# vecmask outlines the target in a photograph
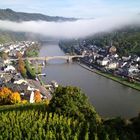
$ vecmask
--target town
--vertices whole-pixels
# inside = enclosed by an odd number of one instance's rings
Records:
[[[42,80],[41,81],[41,76],[45,76],[45,74],[42,74],[41,71],[41,66],[36,67],[36,63],[37,65],[40,62],[25,60],[25,63],[22,59],[22,57],[28,57],[35,56],[37,57],[40,45],[38,42],[26,41],[20,41],[22,42],[18,42],[10,43],[0,44],[0,57],[1,55],[0,62],[0,86],[1,88],[5,88],[5,87],[15,92],[18,92],[20,95],[22,100],[32,103],[36,102],[35,101],[34,97],[36,93],[38,95],[40,92],[41,99],[48,100],[50,100],[52,97],[51,92],[58,86],[56,82],[54,81],[51,82],[51,84],[44,84]],[[16,60],[17,58],[17,61],[11,61],[15,59]]]
[[[114,77],[110,79],[114,79],[113,80],[116,78],[117,79],[116,81],[124,80],[126,82],[130,85],[129,83],[132,83],[136,85],[133,85],[139,87],[140,79],[140,58],[138,55],[120,56],[119,55],[117,52],[117,48],[116,47],[112,45],[104,47],[105,48],[95,45],[94,43],[92,44],[87,43],[86,40],[83,40],[76,43],[72,43],[72,45],[67,42],[60,42],[59,45],[62,50],[66,53],[81,55],[81,54],[85,56],[84,57],[79,59],[80,61],[80,63],[84,64],[90,68],[91,69],[92,69],[99,74],[100,74],[108,78],[114,76]]]
[[[43,62],[32,58],[38,58],[38,53],[41,46],[38,42],[28,41],[23,41],[19,42],[0,44],[0,87],[5,87],[11,89],[12,91],[19,92],[22,100],[25,100],[31,103],[35,102],[34,98],[35,94],[40,93],[42,101],[48,99],[49,101],[52,97],[51,94],[58,85],[54,80],[49,84],[45,84],[42,80],[41,76],[46,76],[46,74],[41,74],[41,70],[44,65],[44,60]],[[65,46],[65,43],[61,42],[59,44],[60,48],[66,53],[70,53],[66,57],[58,56],[64,58],[71,57],[77,60],[78,64],[83,64],[95,72],[109,78],[113,76],[119,78],[123,79],[123,80],[128,82],[134,84],[135,88],[138,89],[140,82],[140,57],[136,55],[128,56],[129,57],[124,56],[120,57],[117,52],[117,48],[114,46],[107,46],[103,48],[96,45],[87,44],[85,40],[73,45]],[[26,58],[31,58],[27,60]],[[53,59],[53,57],[50,58]],[[47,58],[42,58],[45,59]]]

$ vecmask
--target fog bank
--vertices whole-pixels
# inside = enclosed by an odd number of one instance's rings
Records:
[[[132,16],[126,16],[110,17],[93,19],[85,20],[81,20],[65,22],[51,22],[41,21],[37,21],[19,22],[21,23],[9,21],[4,21],[0,20],[0,29],[5,30],[7,30],[17,32],[26,32],[38,34],[45,36],[57,38],[68,38],[66,39],[74,38],[87,37],[85,36],[93,35],[97,33],[103,32],[107,32],[112,30],[122,28],[123,26],[136,25],[140,26],[140,16],[134,16],[130,15]]]

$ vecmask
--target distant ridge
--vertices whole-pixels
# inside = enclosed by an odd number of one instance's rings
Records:
[[[11,9],[0,9],[0,20],[7,20],[19,22],[24,21],[36,21],[40,20],[45,21],[50,21],[48,22],[54,21],[58,22],[59,21],[74,21],[77,19],[75,18],[68,18],[56,16],[51,16],[45,15],[38,13],[28,13],[20,12],[16,12]]]

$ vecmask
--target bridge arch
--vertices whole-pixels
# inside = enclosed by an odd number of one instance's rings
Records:
[[[84,57],[82,56],[76,55],[78,56],[55,56],[49,57],[45,57],[45,61],[47,61],[55,59],[62,59],[67,61],[68,62],[73,62],[71,61],[75,58]]]
[[[60,60],[64,60],[69,63],[70,62],[72,61],[71,57],[67,56],[53,56],[51,57],[45,57],[45,61],[46,63],[50,61],[51,60],[56,60],[56,59]]]

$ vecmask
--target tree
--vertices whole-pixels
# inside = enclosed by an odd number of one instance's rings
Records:
[[[20,103],[21,102],[21,98],[19,93],[17,92],[15,92],[11,94],[10,97],[10,102],[13,104]]]
[[[20,65],[18,68],[19,71],[24,78],[28,75],[26,74],[27,72],[24,66]]]
[[[86,120],[96,122],[100,122],[97,119],[97,114],[94,108],[89,102],[87,98],[83,92],[79,89],[80,88],[74,87],[69,86],[65,87],[60,86],[55,90],[54,95],[49,104],[49,106],[50,110],[56,113],[60,114],[64,114],[68,116],[78,118],[80,120]]]
[[[27,72],[27,76],[32,79],[35,79],[36,77],[36,69],[32,67],[34,66],[30,63],[28,62],[30,61],[25,60],[25,65]]]
[[[19,58],[18,63],[19,66],[22,65],[25,67],[25,63],[22,58]]]
[[[12,92],[9,88],[5,87],[3,87],[2,89],[1,87],[0,94],[0,104],[3,105],[13,104],[20,103],[21,102],[21,98],[19,93],[17,92]]]
[[[26,74],[27,72],[25,68],[25,64],[22,58],[20,58],[18,62],[18,69],[17,67],[18,70],[24,78],[28,75]]]
[[[34,93],[34,101],[37,103],[42,101],[40,92],[36,90]]]
[[[2,87],[4,88],[1,88],[0,93],[0,104],[4,105],[5,104],[9,104],[10,103],[10,99],[9,98],[12,93],[12,91],[6,87]]]

